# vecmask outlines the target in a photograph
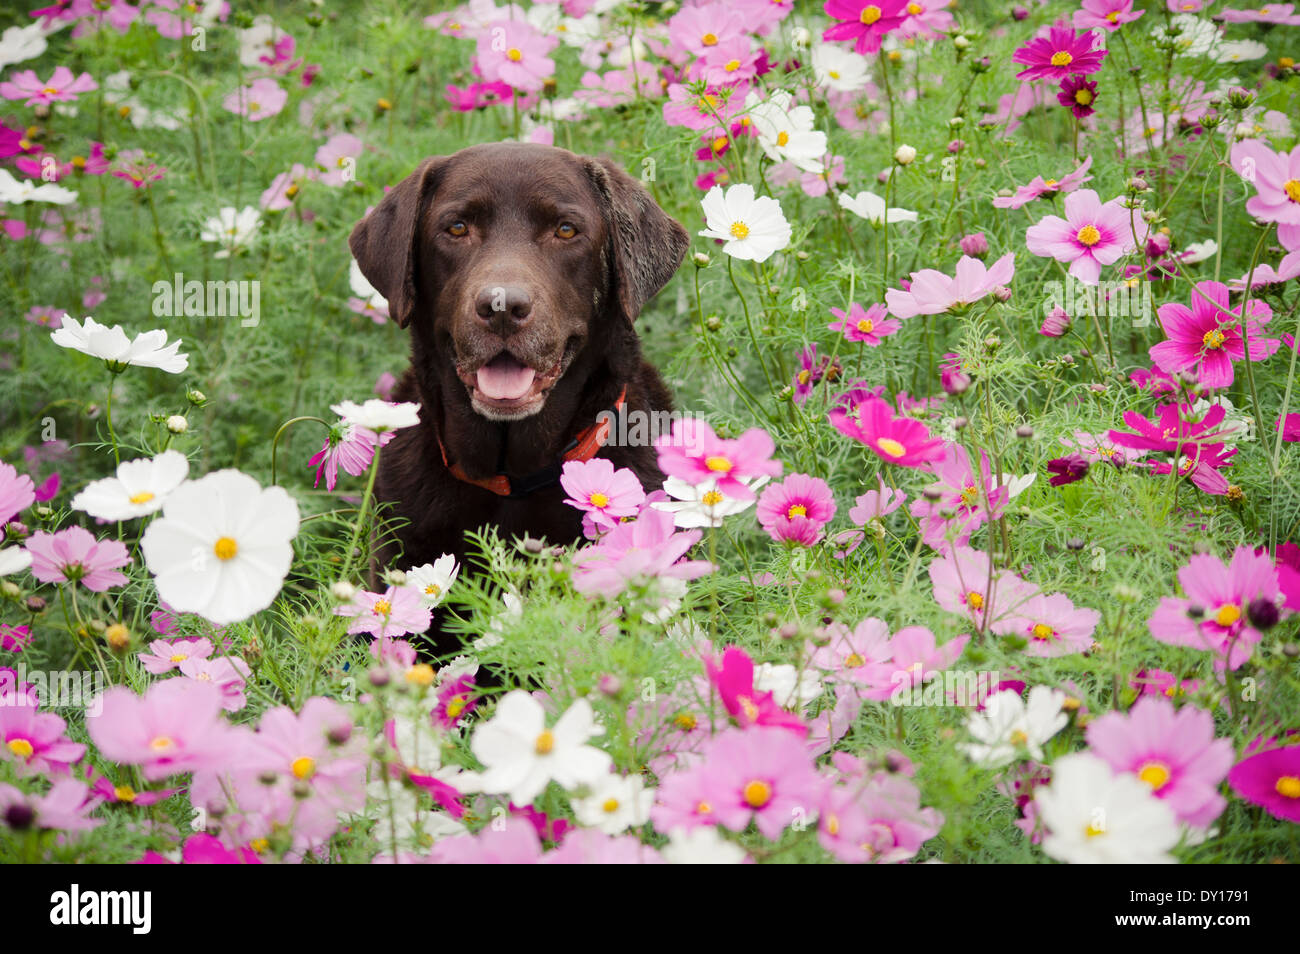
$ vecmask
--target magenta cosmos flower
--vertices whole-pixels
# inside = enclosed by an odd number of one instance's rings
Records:
[[[1076,119],[1086,118],[1095,111],[1094,105],[1097,97],[1097,83],[1077,75],[1072,75],[1061,81],[1058,99],[1062,106],[1069,108]]]
[[[1092,637],[1101,616],[1099,611],[1087,608],[1077,608],[1066,595],[1036,593],[1025,601],[1008,616],[991,625],[991,631],[1000,635],[1016,635],[1026,640],[1025,654],[1041,657],[1053,657],[1086,651],[1092,647],[1094,641]]]
[[[771,459],[776,449],[771,436],[760,428],[751,428],[735,440],[719,438],[708,423],[696,418],[686,418],[675,421],[670,434],[660,436],[655,443],[660,468],[666,476],[677,477],[696,487],[710,481],[716,481],[715,490],[737,501],[751,501],[755,495],[745,480],[749,478],[780,476],[783,468],[780,461]]]
[[[1014,253],[1008,253],[988,267],[978,258],[964,256],[958,261],[953,278],[932,268],[911,273],[909,289],[889,289],[886,293],[886,301],[890,313],[903,320],[919,314],[931,315],[946,312],[961,315],[974,303],[1010,282],[1015,272]]]
[[[521,19],[492,21],[478,37],[475,60],[485,80],[504,82],[516,90],[536,92],[542,89],[546,79],[555,73],[555,63],[548,55],[559,43],[558,38],[540,34],[527,22]]]
[[[13,74],[10,81],[0,82],[0,95],[9,100],[25,99],[24,105],[30,106],[75,101],[80,93],[96,90],[98,86],[89,73],[84,72],[75,77],[71,70],[64,66],[58,66],[48,80],[41,80],[32,69]]]
[[[833,517],[837,509],[830,487],[821,479],[803,474],[791,474],[783,483],[769,485],[760,496],[757,505],[757,516],[760,523],[772,538],[779,542],[788,541],[811,547],[821,538],[823,528]]]
[[[1133,433],[1113,429],[1108,432],[1109,440],[1115,445],[1133,450],[1163,452],[1178,455],[1187,454],[1195,456],[1200,445],[1214,445],[1224,437],[1226,433],[1216,430],[1226,416],[1226,409],[1220,404],[1212,405],[1203,416],[1198,416],[1190,405],[1174,403],[1157,406],[1157,418],[1154,422],[1134,411],[1126,411],[1122,417]]]
[[[319,486],[321,476],[325,476],[327,490],[334,490],[337,484],[339,465],[350,475],[357,476],[365,473],[372,463],[376,447],[383,447],[396,436],[394,431],[386,431],[381,434],[359,425],[341,424],[332,429],[322,447],[309,461],[309,466],[317,466],[317,472],[313,487]]]
[[[1013,196],[1000,196],[993,199],[993,207],[1017,209],[1042,196],[1073,192],[1081,185],[1092,178],[1088,173],[1093,158],[1089,155],[1078,168],[1061,179],[1045,179],[1041,176],[1034,177],[1027,185],[1018,187]]]
[[[1274,561],[1266,554],[1256,554],[1250,547],[1242,546],[1236,549],[1230,564],[1226,567],[1218,557],[1210,554],[1195,554],[1177,574],[1186,598],[1164,596],[1147,623],[1152,635],[1161,642],[1215,652],[1215,667],[1221,669],[1225,661],[1229,668],[1236,669],[1250,658],[1253,646],[1261,640],[1263,634],[1251,625],[1249,613],[1252,602],[1262,600],[1276,605],[1280,591]]]
[[[1213,715],[1193,706],[1175,707],[1169,700],[1156,696],[1142,696],[1127,713],[1110,712],[1091,721],[1085,731],[1090,749],[1118,772],[1131,773],[1150,786],[1153,794],[1168,804],[1181,822],[1203,829],[1222,813],[1227,801],[1219,795],[1218,788],[1232,766],[1235,752],[1231,739],[1215,738]]]
[[[1082,0],[1081,9],[1074,13],[1073,24],[1075,28],[1085,31],[1099,28],[1111,32],[1118,30],[1121,25],[1132,22],[1143,16],[1145,11],[1141,10],[1134,11],[1133,0]]]
[[[182,847],[181,864],[194,865],[219,865],[262,864],[261,860],[251,848],[241,847],[237,850],[227,849],[216,836],[205,833],[198,833],[187,838]],[[175,863],[153,851],[147,851],[135,864],[172,864]]]
[[[113,540],[97,541],[90,532],[74,525],[52,534],[42,531],[35,533],[26,541],[26,548],[33,556],[31,572],[38,580],[48,583],[80,583],[91,591],[100,592],[126,583],[127,579],[117,568],[130,564],[131,560],[128,550],[121,542]]]
[[[840,21],[823,32],[823,39],[828,41],[855,40],[855,49],[858,54],[873,53],[879,50],[884,35],[899,27],[908,15],[906,0],[825,0],[824,11],[830,18]]]
[[[798,716],[783,709],[776,703],[773,691],[758,692],[753,687],[755,668],[752,658],[739,646],[729,646],[717,660],[706,655],[704,662],[710,682],[717,690],[727,712],[742,728],[753,726],[771,726],[783,728],[802,736],[807,734],[808,728]]]
[[[1234,765],[1228,774],[1229,784],[1239,797],[1261,806],[1277,818],[1300,823],[1300,744],[1263,750]]]
[[[634,521],[619,524],[603,537],[599,543],[587,546],[575,554],[574,588],[583,593],[598,593],[608,598],[616,597],[632,583],[644,583],[657,578],[684,581],[694,579],[712,571],[714,566],[707,561],[680,559],[701,537],[699,529],[676,533],[673,513],[650,509],[645,511]]]
[[[864,445],[887,463],[906,467],[917,468],[942,458],[946,452],[943,439],[932,436],[924,424],[911,418],[895,418],[890,404],[878,398],[872,397],[863,401],[851,412],[836,407],[828,413],[828,421],[835,429]]]
[[[1047,37],[1036,37],[1014,52],[1012,62],[1027,65],[1026,69],[1015,75],[1021,80],[1044,79],[1061,80],[1072,74],[1091,74],[1099,71],[1108,51],[1094,49],[1094,37],[1088,32],[1077,33],[1072,28],[1052,26]]]
[[[421,591],[410,586],[389,586],[383,594],[359,590],[351,602],[335,608],[335,615],[354,617],[348,629],[349,634],[366,633],[376,637],[387,638],[423,632],[429,627],[432,618],[430,609],[424,605]]]
[[[1209,389],[1228,387],[1234,380],[1233,362],[1246,359],[1247,350],[1240,329],[1241,306],[1230,308],[1228,287],[1219,282],[1205,281],[1196,284],[1190,307],[1177,302],[1164,304],[1158,310],[1159,319],[1168,339],[1151,347],[1148,354],[1159,368],[1170,375],[1194,368],[1200,384]],[[1261,361],[1274,354],[1281,345],[1280,340],[1262,337],[1262,327],[1272,319],[1272,309],[1263,300],[1252,299],[1246,321],[1250,361]]]
[[[635,474],[628,468],[615,468],[611,461],[601,458],[594,458],[588,461],[568,461],[564,465],[560,481],[562,488],[569,495],[564,502],[588,515],[595,527],[601,530],[611,529],[619,523],[621,518],[635,516],[645,500],[645,493]]]
[[[1065,218],[1049,214],[1026,231],[1026,245],[1033,254],[1069,263],[1069,274],[1088,284],[1097,284],[1103,265],[1109,265],[1136,248],[1134,237],[1139,243],[1146,239],[1148,227],[1135,210],[1125,208],[1120,197],[1101,205],[1096,191],[1081,188],[1065,199]]]
[[[172,679],[155,684],[142,697],[123,687],[110,688],[102,696],[102,711],[99,717],[87,720],[87,731],[104,758],[123,764],[142,765],[146,780],[153,781],[170,775],[212,766],[227,755],[227,724],[222,720],[221,693],[215,686],[199,681]]]

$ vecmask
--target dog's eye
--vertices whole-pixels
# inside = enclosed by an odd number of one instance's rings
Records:
[[[468,227],[463,221],[457,221],[448,227],[447,232],[454,237],[464,237],[468,232]]]
[[[562,239],[570,239],[576,236],[577,232],[576,228],[571,223],[563,223],[555,230],[555,235]]]

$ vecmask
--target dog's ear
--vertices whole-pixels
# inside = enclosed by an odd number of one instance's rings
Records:
[[[355,226],[350,236],[349,245],[363,275],[387,300],[390,316],[401,327],[406,328],[415,310],[417,290],[415,272],[418,259],[419,225],[446,158],[435,157],[426,160],[410,175],[391,189],[371,212]]]
[[[611,290],[627,321],[634,321],[643,305],[669,281],[683,260],[690,238],[683,227],[664,212],[644,186],[607,158],[587,158],[585,162],[586,171],[602,201],[610,235],[611,267],[616,287]]]

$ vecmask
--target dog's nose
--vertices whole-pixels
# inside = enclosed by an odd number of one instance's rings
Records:
[[[516,326],[522,324],[529,318],[532,308],[532,300],[527,290],[521,286],[509,285],[494,285],[482,288],[476,297],[476,314],[498,332],[511,330]]]

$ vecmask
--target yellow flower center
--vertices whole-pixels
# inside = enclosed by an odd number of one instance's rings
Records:
[[[826,827],[827,833],[833,836],[838,836],[840,829],[840,823],[837,815],[831,813],[827,818],[827,823]]]
[[[315,760],[307,756],[300,756],[291,763],[291,771],[295,778],[299,780],[306,780],[312,777],[315,771]]]
[[[1171,775],[1169,768],[1160,762],[1150,762],[1143,765],[1138,774],[1138,778],[1150,786],[1153,791],[1158,791],[1169,782]]]
[[[712,33],[705,33],[701,39],[702,46],[715,46],[718,42],[718,37]]]
[[[1053,628],[1044,623],[1038,623],[1033,626],[1032,631],[1033,638],[1040,640],[1048,640],[1054,638],[1056,634]]]
[[[164,736],[160,736],[154,738],[150,743],[150,748],[157,752],[162,752],[170,749],[174,746],[174,742],[170,737]]]
[[[829,78],[836,80],[840,79],[841,74],[837,71],[833,70],[829,70],[827,74]]]
[[[12,753],[17,756],[24,759],[30,758],[34,752],[34,748],[29,740],[22,738],[15,738],[8,741],[7,746]]]
[[[874,329],[874,323],[869,319],[862,319],[856,325],[858,332],[865,334],[870,334]]]
[[[860,17],[860,22],[865,25],[870,25],[875,23],[881,19],[882,13],[881,9],[877,6],[873,5],[869,5],[862,10]]]
[[[811,379],[811,372],[807,369],[802,369],[797,376],[799,384],[803,385],[807,385]]]
[[[865,660],[858,654],[855,652],[846,657],[844,661],[845,668],[859,668],[865,664]]]
[[[1225,340],[1225,335],[1220,331],[1216,329],[1205,333],[1203,336],[1203,344],[1206,349],[1211,350],[1217,350],[1222,348]]]
[[[381,599],[374,602],[373,611],[376,615],[382,616],[386,616],[390,615],[392,607],[390,602],[385,599]]]
[[[1101,239],[1101,232],[1093,225],[1089,224],[1079,229],[1076,235],[1077,240],[1082,244],[1089,247],[1096,245]]]
[[[1215,617],[1215,622],[1219,625],[1226,628],[1231,626],[1239,620],[1241,616],[1241,612],[1238,606],[1228,604],[1221,607]]]
[[[748,235],[750,231],[749,227],[742,221],[737,221],[730,226],[730,233],[734,239],[741,240],[745,239]]]
[[[270,846],[269,840],[265,838],[254,838],[248,843],[248,847],[254,852],[258,854],[266,853]]]
[[[772,788],[767,782],[760,780],[753,780],[746,784],[743,791],[745,802],[754,809],[760,809],[768,803],[772,796]]]
[[[713,810],[711,804],[706,801],[699,801],[695,809],[696,814],[706,815],[711,814]]]
[[[705,459],[706,468],[713,472],[729,473],[734,465],[728,458],[721,456],[711,456]]]
[[[724,70],[728,72],[735,72],[741,67],[741,61],[737,59],[734,59],[725,64]]]
[[[784,146],[788,145],[790,138],[788,131],[782,130],[778,135],[776,141],[778,146],[784,147]]]
[[[606,494],[599,492],[589,495],[589,502],[593,507],[602,508],[608,506],[610,499]]]
[[[448,718],[454,719],[460,716],[466,706],[467,700],[465,696],[459,695],[448,701],[446,708],[446,714]]]
[[[1091,91],[1085,88],[1079,88],[1075,94],[1075,99],[1077,104],[1085,106],[1090,105],[1093,100],[1093,95]]]
[[[129,501],[134,504],[141,504],[149,502],[155,498],[155,494],[149,491],[141,491],[130,496]]]
[[[604,812],[611,814],[617,811],[620,806],[620,801],[616,798],[610,797],[603,802],[601,807]]]
[[[553,751],[555,742],[554,733],[550,730],[545,730],[537,736],[535,743],[535,753],[539,755],[545,755],[549,754]]]
[[[983,608],[985,600],[982,594],[974,591],[967,592],[966,601],[967,605],[974,609],[979,610]]]
[[[170,662],[179,663],[185,661],[188,657],[183,654],[173,654],[170,658]]]
[[[420,686],[427,687],[433,684],[435,674],[432,666],[426,663],[422,663],[411,666],[405,673],[404,677],[407,682]]]
[[[114,794],[117,800],[124,802],[131,803],[135,801],[137,794],[131,786],[124,785],[114,787]]]
[[[973,507],[978,502],[979,496],[979,492],[978,488],[972,485],[968,485],[959,493],[963,504],[967,507]]]
[[[58,88],[48,86],[43,88],[43,93],[47,95],[55,95],[59,92]]]
[[[918,3],[912,2],[907,5],[906,9],[909,15],[913,16],[917,16],[924,12],[924,8]]]
[[[1065,67],[1070,65],[1073,61],[1073,57],[1069,52],[1063,51],[1057,51],[1051,58],[1050,62],[1053,67]]]
[[[698,99],[697,104],[697,108],[702,112],[717,108],[719,104],[718,98],[711,94],[706,94]]]
[[[695,729],[698,723],[696,717],[690,713],[681,713],[674,718],[674,725],[683,731],[691,731]]]
[[[1014,730],[1009,736],[1009,741],[1014,745],[1018,746],[1023,745],[1028,742],[1028,735],[1022,730]]]
[[[435,596],[440,595],[441,591],[441,587],[435,583],[430,583],[425,587],[424,591],[426,595]]]
[[[1281,795],[1287,798],[1296,799],[1300,799],[1300,777],[1292,776],[1280,776],[1275,785],[1276,792]]]
[[[1105,19],[1112,23],[1117,23],[1120,15],[1120,11],[1116,10],[1112,11],[1106,15]]]
[[[1293,202],[1300,203],[1300,180],[1296,179],[1289,179],[1284,184],[1284,190],[1289,200]]]
[[[1091,838],[1102,835],[1105,833],[1104,827],[1098,827],[1097,825],[1090,823],[1085,829],[1085,835],[1089,838]]]
[[[729,146],[729,139],[725,136],[719,136],[712,142],[712,149],[715,154],[720,154]]]
[[[235,557],[238,551],[238,546],[235,540],[231,537],[223,536],[216,541],[213,548],[215,554],[221,561],[227,561]]]
[[[877,448],[889,456],[897,459],[905,455],[906,449],[903,444],[891,438],[880,438],[876,443]]]
[[[724,495],[715,490],[710,490],[703,495],[702,502],[708,506],[715,506],[723,502],[725,498]]]
[[[799,504],[793,504],[787,511],[787,518],[792,519],[797,516],[802,517],[807,517],[807,509],[805,505]]]
[[[519,62],[522,58],[522,52],[516,48],[512,48],[507,51],[507,57],[513,62]]]
[[[758,718],[759,710],[757,706],[749,696],[738,696],[738,702],[744,712],[747,719],[752,722]]]

